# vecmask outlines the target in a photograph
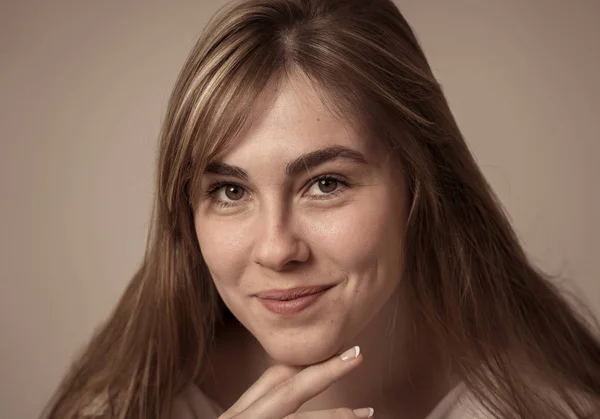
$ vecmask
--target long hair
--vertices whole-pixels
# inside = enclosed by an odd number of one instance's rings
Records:
[[[228,5],[211,20],[186,61],[173,90],[161,133],[153,219],[144,259],[113,313],[93,338],[62,383],[46,411],[46,418],[75,418],[96,402],[104,407],[106,417],[123,419],[156,418],[168,413],[173,398],[184,386],[201,380],[207,352],[223,310],[194,233],[193,216],[198,197],[198,182],[207,164],[219,156],[254,119],[255,102],[268,83],[282,82],[299,71],[316,84],[333,112],[359,127],[370,141],[380,141],[403,168],[409,184],[411,203],[404,250],[407,301],[435,338],[433,344],[447,352],[454,369],[480,403],[500,418],[564,418],[568,413],[582,418],[586,409],[598,407],[600,396],[600,345],[589,323],[574,310],[552,282],[529,262],[499,202],[477,166],[459,130],[439,85],[411,28],[391,0],[247,0]]]

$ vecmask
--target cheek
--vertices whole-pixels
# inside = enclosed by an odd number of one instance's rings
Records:
[[[403,219],[404,215],[402,211],[396,209],[384,198],[365,201],[367,202],[350,204],[336,211],[325,214],[317,219],[312,219],[311,236],[314,247],[338,263],[340,268],[347,270],[349,274],[355,273],[372,268],[373,264],[387,263],[388,259],[393,263],[397,262],[401,253],[402,237],[404,225]]]
[[[206,220],[206,222],[196,222],[196,232],[201,252],[206,263],[217,286],[225,284],[232,284],[236,283],[247,262],[247,258],[249,254],[247,241],[249,236],[243,229],[240,224],[221,222],[213,220]]]

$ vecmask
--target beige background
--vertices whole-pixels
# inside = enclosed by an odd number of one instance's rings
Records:
[[[0,418],[35,418],[72,358],[114,304],[142,257],[151,202],[156,138],[170,88],[198,32],[223,1],[130,2],[118,1],[12,1],[0,5],[0,130],[0,180],[2,200],[0,222]],[[421,39],[434,71],[444,85],[457,119],[481,166],[501,197],[530,255],[548,270],[573,279],[596,313],[600,314],[599,252],[600,222],[599,118],[600,84],[600,0],[528,0],[400,0],[400,6]]]

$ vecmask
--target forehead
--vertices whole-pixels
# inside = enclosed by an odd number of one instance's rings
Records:
[[[291,78],[279,84],[271,83],[258,100],[253,113],[258,116],[252,125],[238,137],[219,160],[223,162],[238,165],[268,163],[281,160],[289,160],[299,155],[318,149],[331,146],[343,146],[355,149],[365,155],[367,159],[374,158],[375,148],[364,136],[360,135],[356,127],[346,119],[334,114],[325,102],[324,95],[308,80],[303,77]]]

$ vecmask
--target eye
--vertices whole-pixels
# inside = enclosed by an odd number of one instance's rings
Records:
[[[325,178],[326,179],[321,179],[316,182],[316,184],[319,190],[324,193],[330,193],[334,192],[337,188],[338,184],[337,180],[333,179]]]
[[[226,185],[222,187],[222,190],[227,199],[234,201],[236,201],[242,199],[245,193],[244,189],[236,185]]]
[[[234,206],[246,196],[246,190],[241,186],[236,184],[220,182],[211,186],[205,195],[208,197],[218,205],[224,207]]]
[[[326,175],[328,176],[323,176],[314,180],[308,191],[308,195],[319,197],[328,197],[336,194],[343,191],[348,185],[346,182],[331,175]]]

